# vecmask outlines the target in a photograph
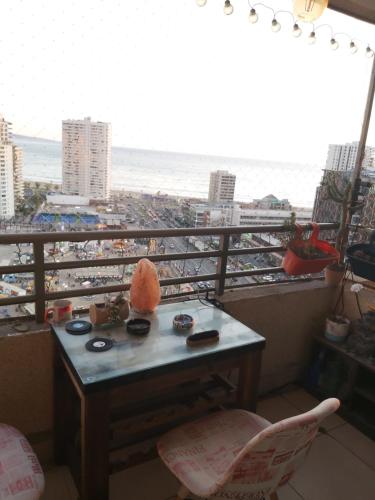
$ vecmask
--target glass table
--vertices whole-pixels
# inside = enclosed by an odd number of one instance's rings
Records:
[[[261,362],[261,354],[265,344],[264,338],[220,309],[196,300],[160,305],[152,315],[131,314],[131,318],[143,317],[151,321],[151,330],[146,336],[137,336],[127,333],[125,324],[108,328],[96,327],[88,334],[76,336],[68,334],[63,325],[51,325],[56,342],[57,352],[55,367],[55,457],[57,463],[66,463],[66,444],[69,438],[70,424],[75,419],[71,391],[73,387],[80,400],[80,432],[81,446],[79,490],[82,500],[107,500],[109,479],[109,433],[111,402],[112,396],[121,390],[125,401],[135,393],[148,395],[153,388],[174,387],[178,384],[201,376],[239,367],[239,376],[237,392],[237,406],[250,410],[255,410]],[[218,330],[220,337],[217,343],[192,347],[186,345],[186,336],[206,330]],[[91,352],[86,349],[86,342],[95,337],[111,338],[114,347],[104,352]],[[179,314],[189,314],[196,320],[193,328],[187,331],[173,329],[173,317]]]

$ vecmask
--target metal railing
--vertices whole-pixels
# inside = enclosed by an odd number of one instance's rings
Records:
[[[279,273],[284,271],[282,267],[270,267],[266,268],[227,272],[228,257],[245,255],[281,252],[285,251],[284,246],[269,246],[250,248],[230,248],[230,237],[234,235],[264,233],[274,233],[289,232],[284,225],[265,225],[263,226],[252,226],[162,229],[97,231],[8,234],[0,234],[0,245],[28,243],[33,245],[34,263],[8,266],[0,266],[0,274],[14,274],[28,272],[34,273],[34,293],[31,294],[0,299],[0,306],[30,303],[35,303],[35,317],[37,322],[44,322],[46,301],[64,298],[78,297],[88,295],[87,288],[48,292],[45,285],[45,273],[48,271],[133,264],[145,257],[154,262],[195,259],[217,258],[216,272],[211,274],[161,279],[160,286],[166,286],[205,281],[215,281],[215,287],[211,289],[221,296],[226,288],[234,288],[247,285],[225,285],[226,279]],[[62,242],[69,242],[73,243],[100,240],[149,239],[173,237],[188,237],[191,236],[219,236],[219,250],[117,257],[81,261],[45,262],[44,244]],[[99,286],[89,291],[89,295],[102,294],[129,290],[130,284],[124,283],[119,285]],[[330,223],[319,224],[321,230],[332,230],[338,228],[338,224]],[[311,229],[310,224],[303,224],[305,230]]]

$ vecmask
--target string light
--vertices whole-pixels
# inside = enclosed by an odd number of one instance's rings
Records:
[[[308,40],[308,42],[311,46],[312,45],[316,43],[316,35],[314,31],[312,31],[309,35]]]
[[[224,7],[224,14],[229,15],[231,15],[233,12],[233,7],[230,1],[231,0],[225,0]]]
[[[366,51],[366,55],[368,58],[372,58],[374,56],[374,52],[369,45],[368,47],[367,45]]]
[[[272,21],[271,26],[271,30],[276,33],[280,31],[281,27],[280,23],[274,18]]]
[[[331,38],[330,42],[331,46],[332,51],[333,50],[337,50],[339,46],[339,44],[336,40],[335,38]]]
[[[328,4],[328,0],[294,0],[294,14],[288,10],[280,10],[276,11],[271,7],[258,1],[253,7],[250,0],[248,0],[250,10],[248,18],[251,24],[257,23],[259,19],[258,12],[254,7],[262,6],[264,8],[270,10],[273,14],[271,25],[272,32],[276,33],[281,30],[281,25],[276,16],[283,14],[287,14],[292,17],[293,22],[292,31],[293,37],[298,38],[302,35],[303,31],[297,21],[297,19],[310,22],[320,16]],[[338,39],[339,36],[345,36],[350,40],[349,49],[350,53],[354,54],[358,52],[359,48],[355,41],[346,33],[334,33],[332,26],[328,24],[323,24],[316,26],[312,23],[313,28],[308,36],[307,40],[310,45],[315,44],[317,40],[316,31],[321,28],[325,27],[330,29],[331,33],[330,44],[330,48],[335,52],[340,46]],[[225,0],[224,5],[224,15],[231,15],[234,9],[231,0]],[[364,54],[369,58],[373,58],[375,54],[373,49],[368,44]],[[207,5],[207,0],[196,0],[196,4],[200,7]],[[364,42],[360,41],[361,45]]]
[[[249,22],[253,24],[255,24],[258,20],[258,16],[256,10],[253,8],[251,8],[249,16]]]
[[[328,4],[328,0],[294,0],[293,4],[294,15],[300,20],[304,22],[312,22],[319,18],[323,13]]]
[[[351,41],[350,44],[349,48],[351,53],[354,54],[358,51],[358,48],[354,41]]]
[[[301,36],[302,32],[302,30],[299,26],[298,23],[294,23],[293,28],[293,36],[297,38]]]

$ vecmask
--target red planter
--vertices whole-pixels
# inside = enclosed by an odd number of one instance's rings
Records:
[[[339,254],[335,248],[326,241],[318,239],[319,231],[319,226],[313,222],[313,230],[310,239],[306,241],[301,239],[302,233],[302,227],[297,224],[296,238],[290,243],[282,263],[285,272],[291,275],[295,275],[316,273],[320,272],[328,265],[339,260]],[[302,259],[292,250],[304,247],[307,243],[326,255],[325,257],[314,259]]]

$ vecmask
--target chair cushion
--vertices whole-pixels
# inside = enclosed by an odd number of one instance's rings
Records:
[[[10,426],[4,424],[0,424],[0,500],[7,500],[11,499],[22,500],[35,500],[39,499],[44,489],[44,476],[38,460],[26,438],[16,429]]]
[[[262,417],[244,410],[229,410],[216,413],[179,427],[165,434],[158,443],[158,450],[160,457],[177,478],[194,494],[202,497],[209,496],[225,483],[227,478],[225,474],[236,456],[250,439],[271,424]]]

